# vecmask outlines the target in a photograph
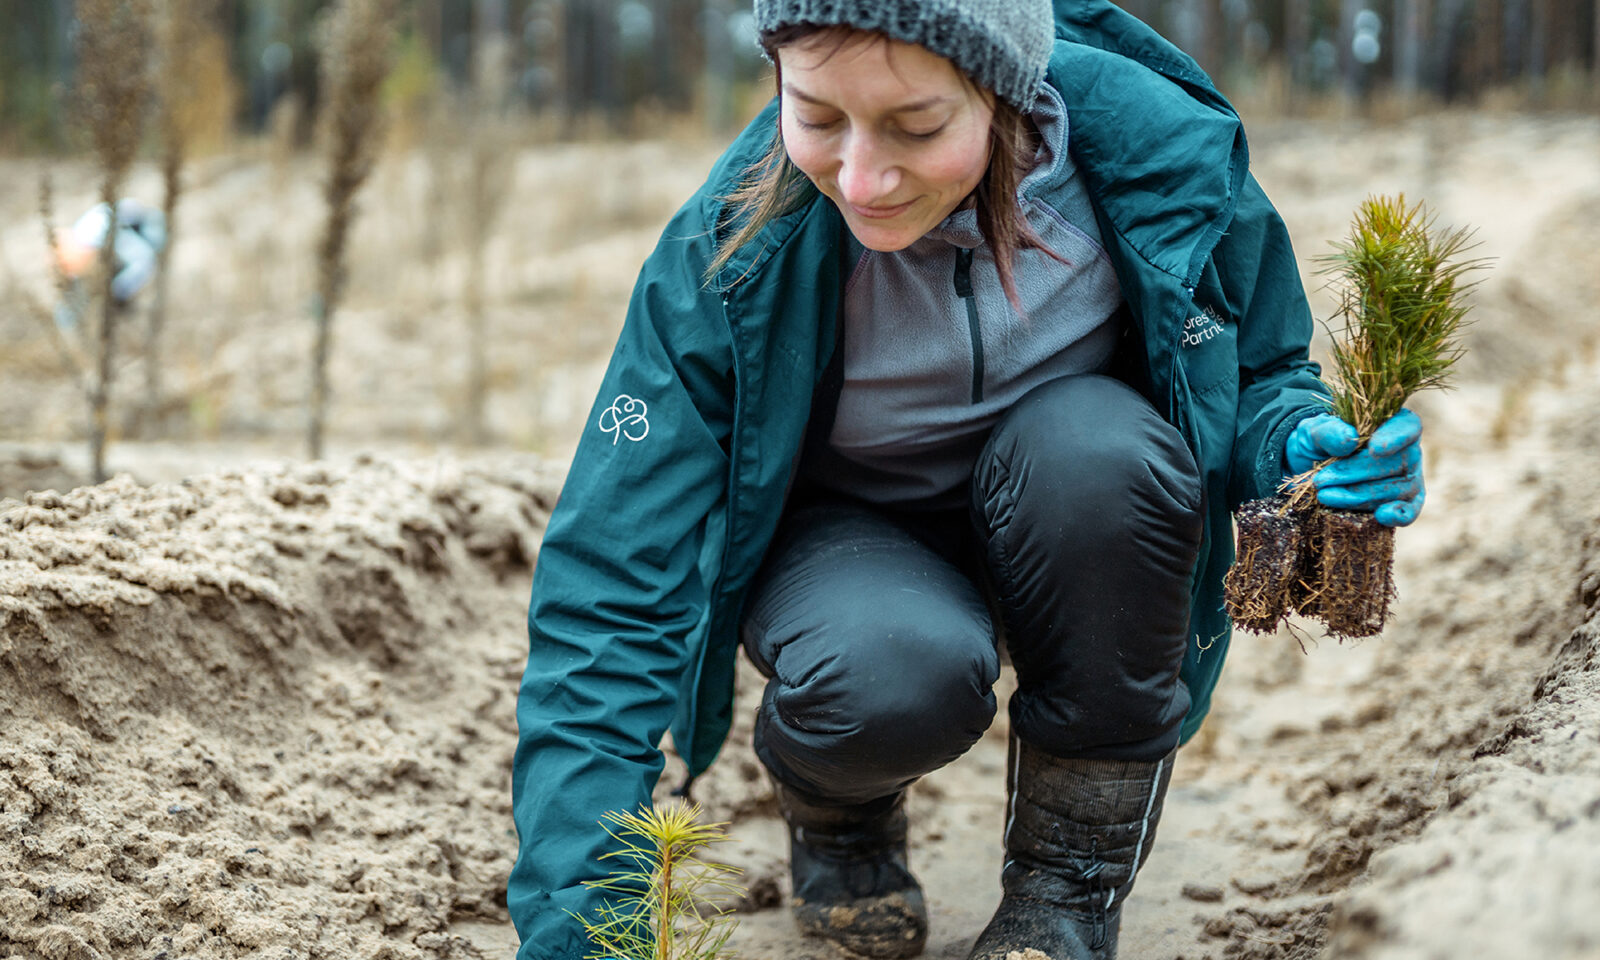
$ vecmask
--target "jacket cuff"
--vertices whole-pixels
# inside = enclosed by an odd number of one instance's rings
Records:
[[[1286,456],[1286,446],[1289,436],[1302,421],[1327,411],[1323,405],[1308,405],[1289,412],[1271,431],[1261,449],[1256,466],[1257,496],[1261,498],[1270,497],[1277,493],[1281,484],[1291,473]]]
[[[514,893],[508,888],[508,904],[520,941],[514,960],[584,960],[593,951],[593,947],[577,918],[559,907],[548,892]]]
[[[565,938],[560,945],[539,944],[530,940],[524,940],[517,953],[516,960],[584,960],[593,951],[593,945],[583,941]]]

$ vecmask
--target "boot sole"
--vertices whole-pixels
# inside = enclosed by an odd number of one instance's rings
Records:
[[[928,928],[925,906],[918,891],[900,891],[877,897],[859,899],[836,905],[794,903],[793,913],[797,926],[802,934],[827,940],[855,954],[875,960],[903,960],[921,954],[926,944]]]

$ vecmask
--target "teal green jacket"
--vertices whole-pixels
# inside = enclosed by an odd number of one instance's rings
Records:
[[[537,559],[529,616],[530,654],[517,705],[519,739],[513,766],[513,808],[521,850],[508,884],[508,907],[523,939],[519,960],[580,960],[588,951],[571,911],[588,915],[599,901],[581,882],[603,876],[613,862],[596,859],[614,846],[597,822],[605,811],[645,806],[664,766],[659,745],[666,730],[694,776],[711,764],[730,730],[740,608],[782,511],[817,385],[833,350],[844,274],[844,226],[835,206],[820,195],[769,225],[708,283],[702,275],[725,228],[722,200],[772,141],[776,104],[759,115],[717,162],[703,188],[675,215],[638,277],[625,323]],[[1326,390],[1307,354],[1312,322],[1285,227],[1247,169],[1247,149],[1239,118],[1190,58],[1105,0],[1057,0],[1057,44],[1045,80],[1061,93],[1070,118],[1070,151],[1088,188],[1131,315],[1117,368],[1185,437],[1204,473],[1206,532],[1192,587],[1191,641],[1181,671],[1193,701],[1181,735],[1191,737],[1205,715],[1228,645],[1230,626],[1222,608],[1222,578],[1234,558],[1229,511],[1245,500],[1269,494],[1283,477],[1286,435],[1300,419],[1320,411]]]

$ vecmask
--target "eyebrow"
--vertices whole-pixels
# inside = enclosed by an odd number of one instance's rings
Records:
[[[911,102],[890,108],[889,113],[913,112],[927,109],[951,101],[951,97],[941,95]],[[786,82],[783,86],[783,91],[807,103],[822,106],[834,106],[826,101],[810,95]]]

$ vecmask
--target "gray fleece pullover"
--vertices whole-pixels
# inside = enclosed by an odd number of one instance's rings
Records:
[[[967,481],[989,432],[1005,411],[1032,387],[1064,375],[1104,371],[1110,359],[1118,332],[1109,321],[1122,301],[1117,277],[1106,255],[1089,200],[1067,151],[1068,119],[1058,94],[1046,85],[1031,114],[1042,138],[1035,166],[1019,185],[1020,203],[1030,225],[1069,265],[1030,249],[1019,256],[1014,275],[1026,317],[1018,315],[1005,296],[973,210],[960,210],[902,251],[866,251],[846,286],[844,380],[829,444],[844,462],[817,479],[825,486],[873,502],[927,509],[964,505]],[[1048,184],[1059,198],[1062,184],[1077,186],[1075,199],[1062,213],[1032,195]]]

